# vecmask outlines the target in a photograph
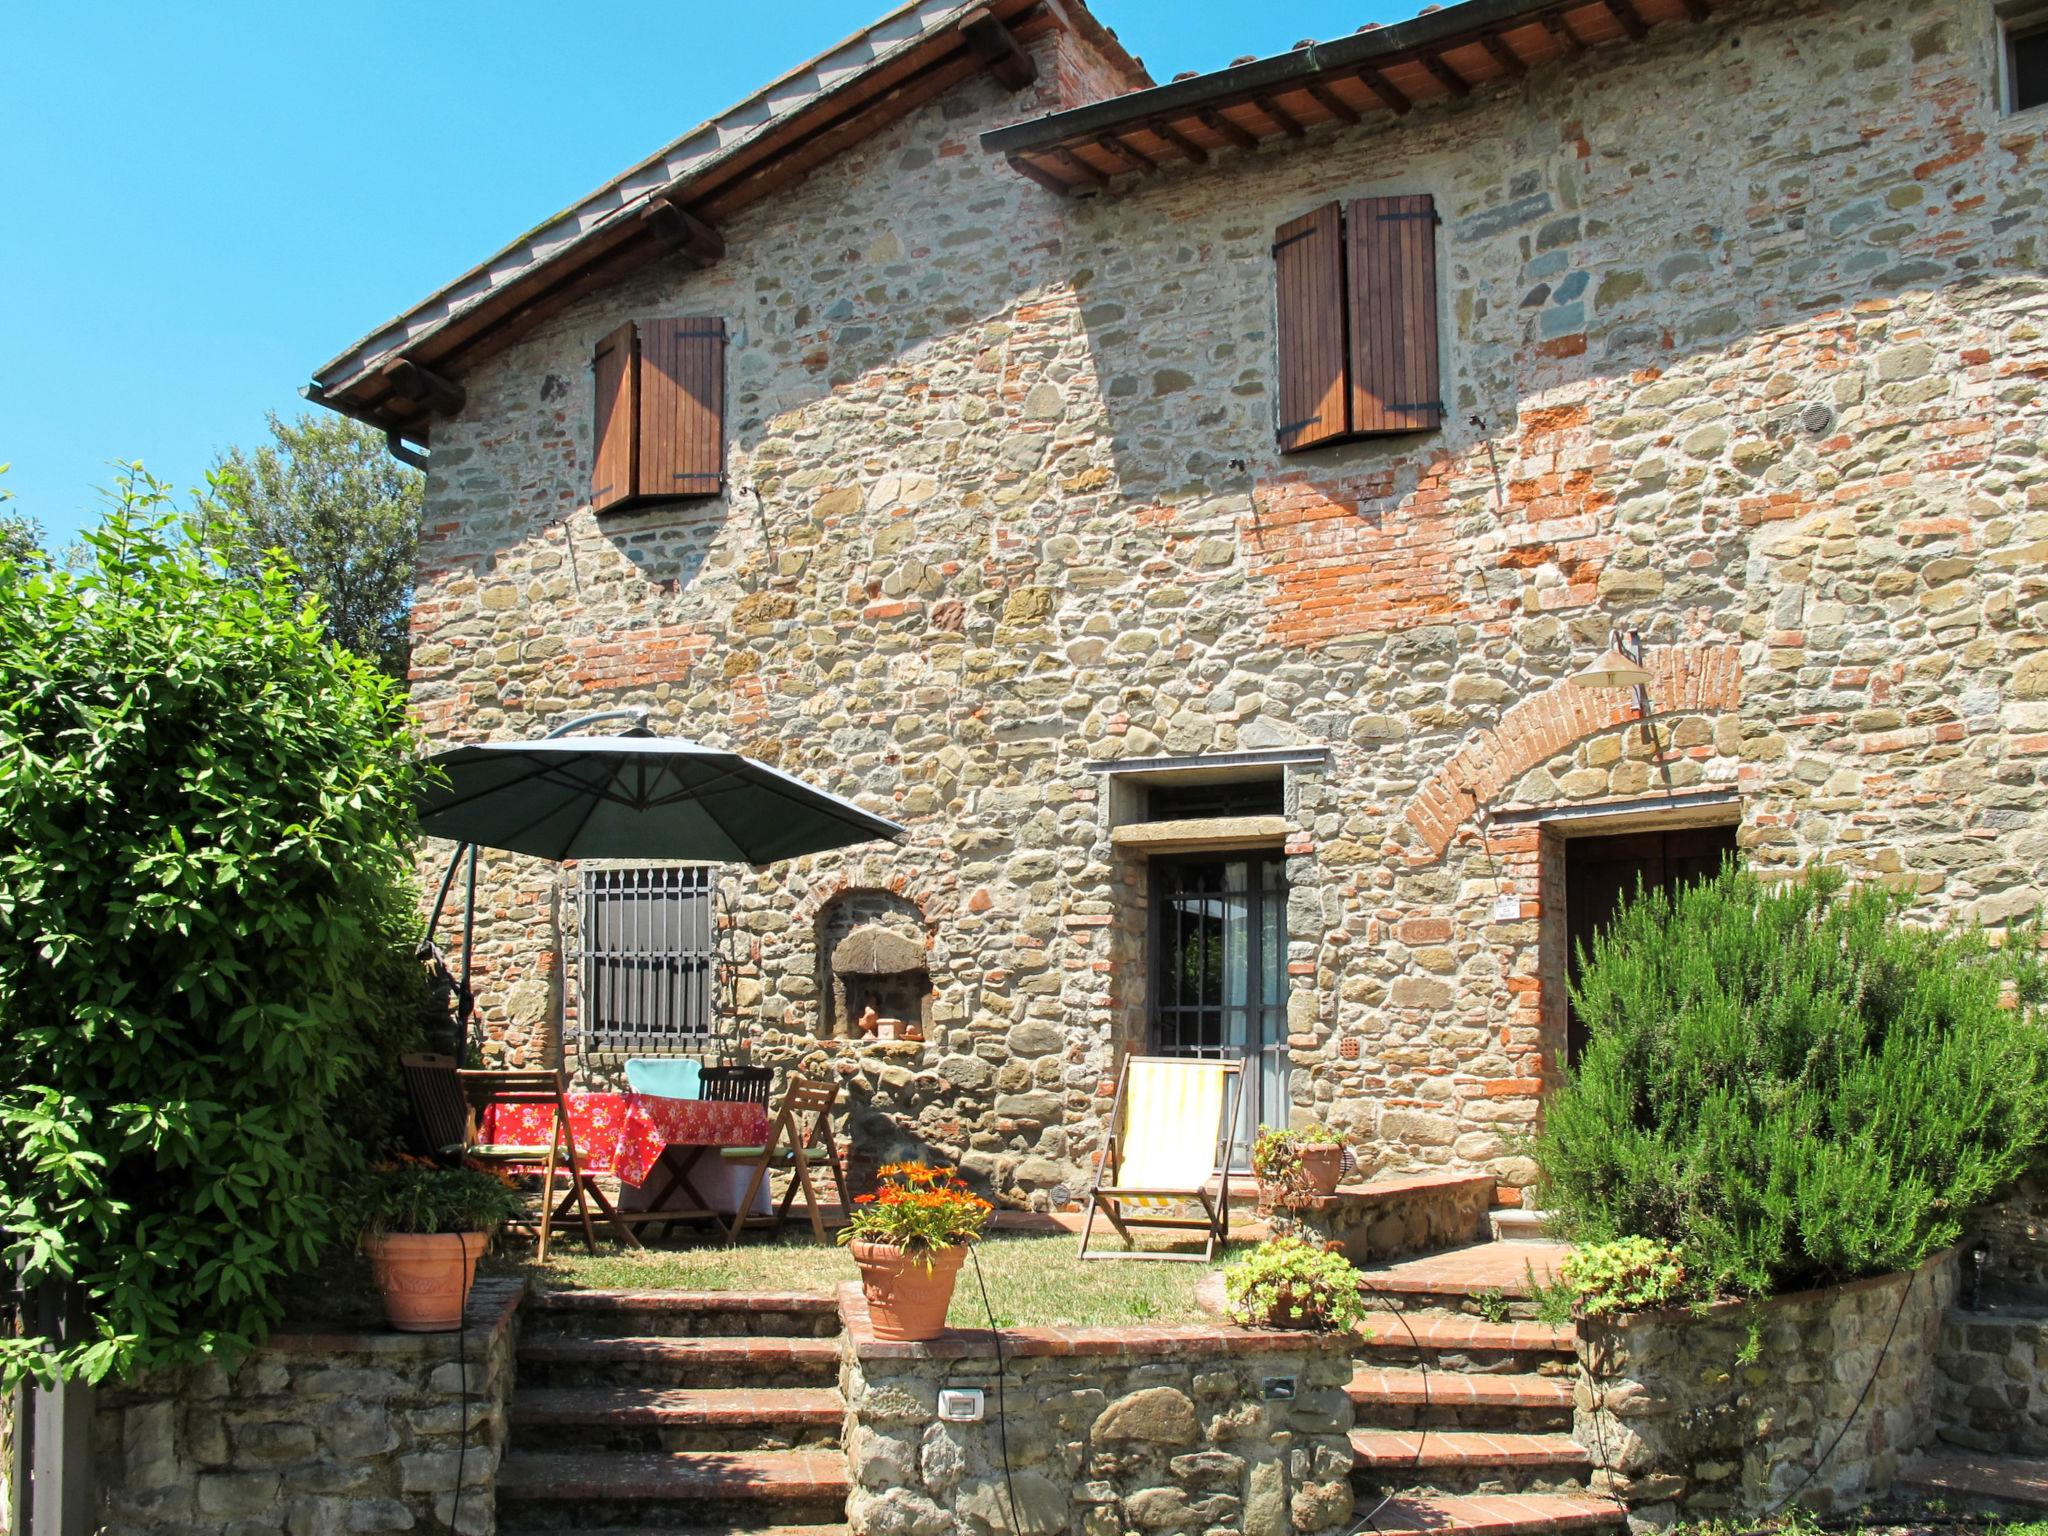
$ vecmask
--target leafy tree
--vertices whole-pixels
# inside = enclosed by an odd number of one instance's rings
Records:
[[[414,773],[398,689],[368,662],[332,644],[286,568],[264,564],[245,579],[228,572],[196,524],[171,515],[164,487],[135,467],[74,570],[0,560],[0,1256],[33,1281],[67,1277],[84,1297],[89,1334],[53,1357],[34,1339],[0,1339],[0,1378],[56,1371],[92,1378],[253,1342],[280,1316],[279,1280],[313,1263],[334,1231],[336,1175],[359,1160],[348,1117],[373,1062],[424,979],[403,954],[415,920],[407,844]]]
[[[337,642],[403,680],[409,654],[408,626],[424,476],[390,457],[381,435],[354,421],[329,413],[309,413],[288,424],[273,412],[267,418],[272,441],[248,453],[233,447],[215,463],[213,492],[201,507],[234,572],[253,582],[265,567],[268,552],[281,551],[295,571],[290,577],[299,592],[321,597],[329,633]]]
[[[12,492],[0,486],[0,560],[24,561],[41,552],[44,534],[41,525],[33,518],[6,510],[4,504],[14,498]],[[4,473],[9,465],[0,464],[0,473]]]
[[[1574,998],[1591,1034],[1584,1058],[1549,1102],[1535,1152],[1546,1181],[1545,1200],[1571,1239],[1595,1244],[1639,1236],[1675,1246],[1699,1291],[1758,1296],[1913,1266],[1959,1238],[1967,1215],[2018,1178],[2048,1138],[2048,1041],[2038,1008],[2048,991],[2038,924],[2017,925],[1998,946],[1983,931],[1914,926],[1904,921],[1904,900],[1874,885],[1847,889],[1839,873],[1817,870],[1782,886],[1730,865],[1715,879],[1679,893],[1641,892],[1591,945]]]

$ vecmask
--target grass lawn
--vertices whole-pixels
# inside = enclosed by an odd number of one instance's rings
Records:
[[[1079,1261],[1073,1235],[993,1234],[975,1247],[997,1326],[1091,1326],[1204,1321],[1208,1317],[1193,1300],[1196,1281],[1212,1267],[1192,1263]],[[493,1264],[527,1272],[539,1285],[555,1288],[650,1288],[826,1292],[858,1273],[844,1247],[819,1247],[806,1236],[777,1242],[750,1241],[735,1250],[714,1244],[634,1251],[608,1245],[592,1257],[577,1243],[557,1241],[544,1268],[533,1263],[529,1251],[518,1249]],[[989,1326],[973,1259],[962,1269],[948,1321],[958,1329]]]

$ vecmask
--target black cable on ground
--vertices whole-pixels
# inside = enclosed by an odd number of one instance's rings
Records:
[[[995,1353],[997,1367],[996,1386],[998,1435],[1012,1530],[1021,1531],[1023,1527],[1018,1515],[1007,1443],[1004,1380],[1005,1369],[1001,1341],[975,1247],[970,1243],[966,1249],[973,1264]]]

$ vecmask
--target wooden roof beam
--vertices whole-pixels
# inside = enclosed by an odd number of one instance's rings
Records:
[[[1151,131],[1158,137],[1175,148],[1179,153],[1193,164],[1202,165],[1208,162],[1208,151],[1168,123],[1162,121],[1151,125]]]
[[[1565,15],[1560,11],[1550,11],[1543,14],[1543,24],[1567,57],[1578,57],[1586,51],[1586,46],[1573,29]]]
[[[1241,149],[1248,150],[1257,148],[1260,142],[1258,137],[1242,126],[1214,109],[1205,107],[1197,110],[1196,115],[1201,122],[1228,142]]]
[[[653,236],[673,252],[687,256],[700,269],[710,266],[725,255],[725,244],[722,234],[714,227],[698,217],[678,200],[664,195],[658,195],[649,201],[641,216],[642,223]]]
[[[1308,81],[1302,86],[1305,92],[1336,120],[1352,125],[1357,125],[1362,122],[1362,115],[1320,82]]]
[[[380,409],[409,416],[422,413],[453,415],[459,413],[466,403],[466,394],[461,385],[404,357],[391,361],[379,373],[391,393],[379,403]]]
[[[1433,52],[1420,55],[1420,61],[1427,71],[1454,97],[1462,98],[1471,95],[1472,84],[1451,66],[1439,55]]]
[[[1604,0],[1605,8],[1632,41],[1641,42],[1648,36],[1649,28],[1631,0]]]
[[[1096,139],[1094,143],[1097,148],[1122,160],[1133,169],[1145,172],[1155,171],[1158,167],[1154,159],[1127,142],[1118,134],[1107,134]]]
[[[1480,41],[1492,58],[1499,63],[1509,78],[1522,78],[1528,74],[1527,64],[1499,33],[1488,32],[1481,35]]]
[[[1398,116],[1406,115],[1412,108],[1412,100],[1375,68],[1366,67],[1359,70],[1358,77],[1380,100],[1390,110]]]
[[[964,13],[955,26],[970,48],[985,61],[998,82],[1011,91],[1021,90],[1035,82],[1038,74],[1035,60],[1022,47],[1008,27],[985,7],[977,7]]]
[[[1070,195],[1072,188],[1071,184],[1034,163],[1023,155],[1011,154],[1006,159],[1012,169],[1049,191],[1061,196]]]
[[[1290,138],[1300,139],[1306,136],[1306,127],[1268,96],[1261,94],[1252,98],[1252,103]]]
[[[1064,148],[1053,148],[1044,152],[1064,170],[1098,187],[1107,187],[1111,177]]]

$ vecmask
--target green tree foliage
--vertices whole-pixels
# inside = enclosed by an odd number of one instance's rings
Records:
[[[2036,1008],[2048,990],[2037,925],[2020,925],[1997,946],[1982,931],[1918,927],[1902,921],[1903,900],[1873,885],[1847,889],[1838,874],[1819,870],[1777,885],[1731,865],[1715,879],[1678,893],[1639,893],[1587,953],[1574,999],[1591,1033],[1586,1055],[1547,1105],[1535,1153],[1566,1236],[1587,1243],[1642,1236],[1677,1246],[1697,1287],[1753,1297],[1912,1266],[1959,1238],[1966,1215],[2019,1176],[2048,1135],[2048,1040]],[[2001,1006],[2002,983],[2014,986],[2022,1007]]]
[[[13,499],[13,493],[0,485],[0,560],[26,561],[40,554],[43,542],[43,528],[34,518],[8,511],[3,504]],[[0,473],[4,473],[9,465],[0,464]]]
[[[92,1333],[53,1359],[38,1356],[39,1340],[0,1340],[0,1376],[56,1369],[90,1378],[252,1342],[279,1317],[278,1282],[314,1262],[334,1231],[337,1175],[360,1164],[349,1101],[385,1092],[364,1086],[372,1057],[406,1026],[424,981],[405,953],[414,926],[408,850],[413,765],[397,688],[368,663],[333,644],[283,568],[232,576],[138,466],[74,570],[0,560],[0,1251],[31,1279],[68,1277],[84,1295]]]
[[[233,447],[215,463],[213,493],[202,501],[202,511],[237,575],[258,580],[271,551],[282,551],[298,591],[320,597],[330,636],[403,681],[409,653],[409,620],[424,476],[389,456],[381,435],[351,420],[323,411],[287,423],[271,412],[268,422],[272,440],[252,452]]]

